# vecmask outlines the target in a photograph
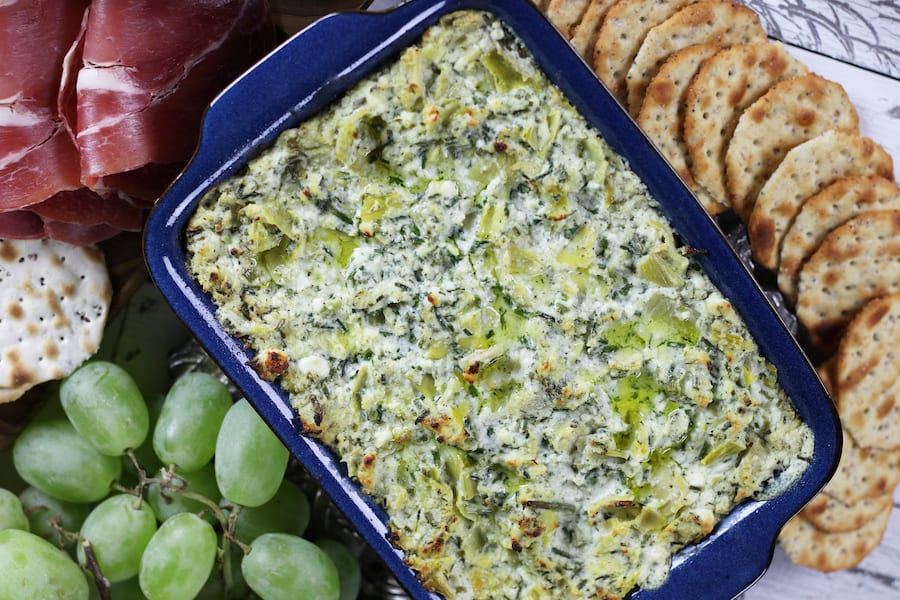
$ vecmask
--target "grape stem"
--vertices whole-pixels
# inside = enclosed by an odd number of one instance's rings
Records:
[[[109,592],[110,582],[103,574],[98,562],[91,543],[87,540],[82,538],[81,543],[85,554],[86,562],[86,567],[93,577],[97,584],[98,592],[101,600],[112,600]]]

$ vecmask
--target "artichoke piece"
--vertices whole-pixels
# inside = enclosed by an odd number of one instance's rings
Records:
[[[511,90],[524,84],[525,78],[523,75],[509,59],[498,51],[491,51],[483,56],[481,59],[482,64],[490,71],[493,76],[496,88],[503,93]]]
[[[318,228],[314,234],[314,239],[321,244],[326,254],[332,257],[342,268],[346,268],[354,251],[359,246],[359,239],[355,237],[334,229]]]
[[[721,459],[743,452],[746,449],[744,445],[734,440],[726,440],[715,447],[701,459],[701,463],[706,466]]]
[[[595,262],[595,254],[594,250],[597,239],[597,234],[591,226],[585,225],[576,232],[566,246],[557,254],[557,261],[566,265],[577,268],[587,268]]]
[[[651,282],[664,287],[681,287],[684,283],[683,276],[687,268],[689,261],[673,247],[667,244],[659,244],[638,262],[637,267],[638,273],[644,278]]]
[[[694,345],[698,342],[700,335],[698,327],[692,320],[677,317],[675,303],[667,297],[657,294],[648,300],[636,330],[641,338],[654,346],[658,346],[666,344],[675,344],[687,346]]]

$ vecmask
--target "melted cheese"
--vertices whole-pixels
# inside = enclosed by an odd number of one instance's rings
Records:
[[[390,66],[360,83],[321,114],[287,132],[238,176],[214,188],[202,201],[188,228],[189,267],[216,302],[221,323],[258,353],[289,357],[279,383],[289,392],[307,434],[318,437],[336,451],[354,478],[386,508],[396,542],[429,588],[454,598],[621,597],[635,586],[654,587],[664,583],[673,553],[707,534],[736,503],[797,478],[812,455],[812,441],[733,307],[678,247],[672,229],[639,179],[542,74],[517,40],[492,16],[464,11],[446,17]]]

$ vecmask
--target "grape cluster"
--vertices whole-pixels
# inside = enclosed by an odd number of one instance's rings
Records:
[[[58,401],[52,402],[20,433],[11,452],[13,468],[4,468],[3,452],[0,461],[0,600],[119,598],[142,598],[172,600],[199,598],[234,598],[348,600],[357,597],[361,573],[355,556],[344,543],[327,539],[312,541],[302,537],[310,520],[310,505],[302,489],[285,476],[289,457],[286,449],[245,399],[234,401],[227,387],[217,378],[203,372],[189,372],[179,377],[161,400],[148,406],[130,373],[113,363],[97,359],[82,366],[59,385]],[[5,488],[17,488],[3,480],[20,478],[24,489],[17,495]]]

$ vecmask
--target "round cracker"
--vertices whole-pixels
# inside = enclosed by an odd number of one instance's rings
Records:
[[[589,0],[551,0],[546,11],[546,16],[553,24],[567,39],[571,37],[574,28],[581,19],[588,7]]]
[[[739,117],[743,111],[779,81],[807,73],[807,67],[788,53],[782,44],[773,42],[736,45],[722,50],[704,62],[688,89],[685,100],[686,105],[683,128],[683,133],[693,175],[696,181],[722,203],[729,204],[725,175],[725,152]]]
[[[728,207],[714,200],[711,195],[698,185],[693,178],[689,165],[687,152],[681,132],[684,113],[684,97],[689,83],[704,61],[715,53],[719,48],[714,44],[700,44],[682,49],[670,56],[647,87],[645,98],[637,118],[637,122],[656,145],[688,187],[692,190],[706,210],[711,214],[722,213]]]
[[[879,450],[874,448],[860,447],[849,433],[844,428],[842,451],[837,470],[822,491],[849,504],[890,493],[900,482],[900,452]]]
[[[817,248],[827,233],[859,214],[874,210],[900,209],[900,189],[894,181],[876,175],[843,177],[804,202],[800,210],[782,240],[778,272],[778,287],[789,301],[796,302],[798,281],[800,268]]]
[[[814,74],[807,74],[777,83],[742,113],[738,120],[725,154],[726,180],[731,205],[745,221],[749,216],[759,190],[790,149],[830,129],[858,131],[858,115],[842,86]]]
[[[0,393],[0,400],[12,401],[38,383],[63,378],[98,349],[112,293],[108,275],[102,254],[96,247],[80,247],[49,240],[0,240]]]
[[[889,177],[893,174],[893,162],[891,156],[877,143],[852,131],[828,130],[790,150],[762,187],[756,199],[748,224],[748,233],[753,257],[757,264],[773,271],[778,268],[781,244],[785,234],[805,201],[835,181],[844,177],[871,174]]]
[[[626,75],[628,110],[634,116],[640,110],[646,88],[667,57],[681,49],[693,45],[710,43],[721,47],[765,41],[766,35],[758,16],[752,9],[731,0],[704,0],[684,7],[663,22],[651,29],[646,35]]]
[[[849,324],[839,346],[835,376],[838,411],[844,424],[859,445],[900,452],[900,380],[897,376],[900,371],[900,294],[896,293],[870,301]],[[896,215],[900,221],[900,211]]]
[[[854,217],[827,234],[818,248],[800,270],[796,311],[798,319],[804,326],[813,345],[826,352],[834,349],[845,327],[868,301],[879,296],[900,292],[900,210],[869,211]]]
[[[617,0],[591,0],[586,11],[579,21],[572,29],[570,42],[579,54],[587,61],[593,63],[594,48],[600,28],[607,13]]]
[[[856,567],[880,543],[887,525],[892,505],[888,505],[887,510],[883,510],[861,527],[847,532],[827,532],[819,529],[803,516],[799,515],[790,520],[780,532],[779,541],[794,565],[806,566],[827,573]]]
[[[889,511],[893,502],[893,494],[889,492],[872,498],[865,498],[852,503],[846,503],[842,500],[825,493],[819,493],[800,513],[812,524],[819,529],[828,532],[848,532],[860,528],[883,512]]]
[[[663,22],[678,10],[696,0],[619,0],[608,11],[599,30],[594,48],[593,66],[597,75],[624,106],[627,102],[626,75],[647,33],[656,25]]]

